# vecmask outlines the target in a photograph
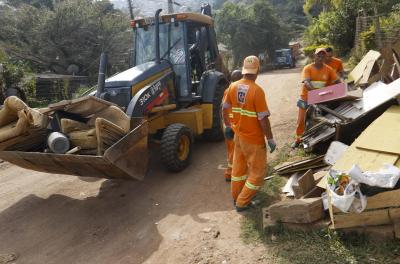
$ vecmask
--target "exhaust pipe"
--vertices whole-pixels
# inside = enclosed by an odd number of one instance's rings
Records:
[[[158,9],[155,14],[155,47],[156,63],[160,64],[160,55],[159,38],[159,14],[161,13],[162,9]]]
[[[101,54],[100,61],[98,77],[98,81],[97,88],[96,97],[100,98],[102,93],[103,93],[105,84],[105,76],[107,65],[107,54],[106,52],[102,52]]]

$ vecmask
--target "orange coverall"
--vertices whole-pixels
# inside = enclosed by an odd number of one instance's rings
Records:
[[[231,179],[232,167],[233,162],[234,146],[234,141],[233,139],[229,139],[225,137],[225,142],[227,153],[227,168],[225,171],[224,176],[227,181],[230,181]],[[232,129],[234,129],[233,115],[232,111],[229,111],[229,117],[232,125]],[[225,101],[229,88],[224,91],[223,103]]]
[[[266,146],[263,132],[259,123],[264,117],[269,116],[269,112],[265,98],[264,91],[254,81],[243,79],[232,84],[227,95],[224,103],[224,107],[227,105],[231,107],[234,116],[235,124],[234,150],[232,176],[231,179],[231,192],[237,207],[244,207],[250,203],[257,191],[262,186],[267,167],[267,159]]]
[[[317,89],[325,87],[331,85],[338,79],[335,71],[330,67],[324,64],[321,69],[317,69],[314,64],[310,64],[305,66],[302,73],[302,79],[303,81],[307,79],[311,82],[314,88]],[[296,133],[296,141],[299,142],[301,141],[301,138],[304,133],[305,129],[306,108],[299,107],[298,113]],[[300,99],[305,102],[307,102],[308,96],[308,91],[304,83],[301,90]]]
[[[336,73],[342,72],[344,71],[343,66],[342,60],[339,59],[335,57],[333,57],[331,58],[329,63],[325,62],[325,64],[329,66],[334,70],[335,70]]]

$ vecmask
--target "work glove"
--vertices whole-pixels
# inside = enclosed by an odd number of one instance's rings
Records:
[[[274,152],[275,148],[276,150],[276,146],[277,146],[275,141],[273,141],[275,140],[271,138],[271,139],[266,140],[268,141],[268,145],[270,149],[270,153]]]
[[[224,134],[226,139],[232,140],[234,137],[234,132],[232,128],[230,127],[225,127]]]

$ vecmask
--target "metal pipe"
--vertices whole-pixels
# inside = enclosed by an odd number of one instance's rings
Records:
[[[97,88],[96,97],[100,97],[104,90],[105,82],[105,76],[107,64],[107,54],[106,52],[102,52],[101,54],[100,61],[98,77],[98,81]]]
[[[160,64],[160,55],[159,38],[159,14],[161,13],[162,9],[158,9],[155,14],[155,47],[156,63]]]

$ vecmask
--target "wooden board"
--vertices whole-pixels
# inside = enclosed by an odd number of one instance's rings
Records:
[[[378,210],[370,211],[365,211],[359,214],[352,213],[344,214],[335,214],[332,222],[335,229],[355,227],[371,226],[378,225],[383,225],[390,224],[391,222],[388,209],[382,209]]]
[[[375,226],[357,227],[343,229],[340,229],[340,232],[346,234],[350,233],[354,233],[354,232],[361,235],[367,235],[369,239],[375,241],[390,240],[394,239],[395,230],[395,226],[391,224],[386,225]]]
[[[395,222],[394,225],[395,238],[398,239],[400,239],[400,222]]]
[[[349,80],[351,80],[355,82],[355,83],[359,82],[362,77],[370,74],[370,70],[366,72],[366,69],[368,65],[371,61],[375,62],[377,60],[381,57],[381,55],[378,51],[370,50],[362,59],[356,67],[350,72],[349,76]]]
[[[297,184],[295,184],[292,186],[295,196],[296,199],[300,198],[305,195],[312,190],[315,186],[315,182],[312,170],[309,170],[298,179]]]
[[[357,148],[365,149],[369,150],[373,150],[385,153],[390,153],[400,155],[400,106],[392,106],[369,126],[365,129],[363,133],[356,139],[355,144]]]
[[[269,216],[272,221],[284,222],[293,223],[311,223],[323,218],[324,213],[323,208],[322,201],[322,197],[317,198],[299,199],[282,201],[274,204],[269,207]]]
[[[367,198],[367,205],[366,209],[372,209],[390,207],[400,207],[400,189],[396,189],[398,190],[395,190],[383,192]]]

